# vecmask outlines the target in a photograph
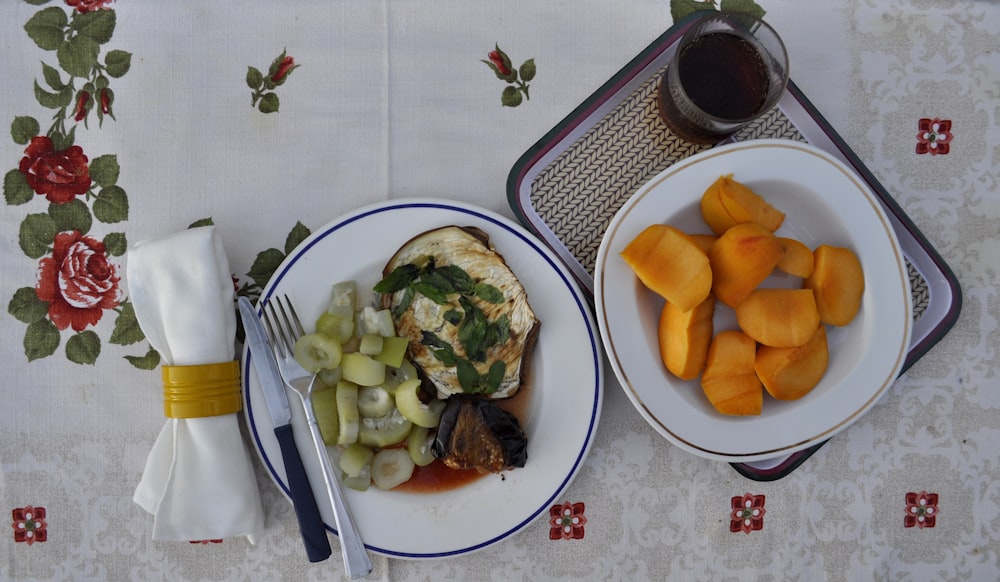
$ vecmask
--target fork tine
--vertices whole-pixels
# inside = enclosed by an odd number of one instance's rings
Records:
[[[264,306],[264,319],[270,338],[272,346],[278,351],[278,355],[282,358],[287,357],[291,352],[289,343],[284,326],[278,316],[277,310],[273,304],[271,299],[280,306],[280,300],[276,297],[267,300]]]
[[[288,307],[291,315],[290,322],[295,326],[297,333],[297,337],[305,336],[305,331],[302,324],[300,319],[297,314],[293,304],[291,302],[285,294],[284,300]]]

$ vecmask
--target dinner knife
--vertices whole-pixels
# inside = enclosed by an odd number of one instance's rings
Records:
[[[291,497],[309,561],[318,562],[329,558],[332,552],[327,533],[315,498],[293,436],[290,409],[284,385],[262,323],[247,297],[240,297],[238,304],[252,361],[260,382],[266,406],[271,417],[275,435],[280,447]]]

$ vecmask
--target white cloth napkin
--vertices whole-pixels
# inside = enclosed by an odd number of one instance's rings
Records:
[[[264,517],[253,467],[239,429],[237,413],[202,418],[168,419],[153,446],[133,498],[136,503],[154,515],[153,539],[165,541],[196,541],[246,535],[252,544],[263,529]],[[236,327],[233,282],[221,241],[213,226],[192,229],[136,244],[128,253],[127,276],[128,286],[138,322],[153,348],[161,354],[162,364],[182,366],[219,363],[234,360]]]

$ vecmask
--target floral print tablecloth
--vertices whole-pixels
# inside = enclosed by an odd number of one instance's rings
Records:
[[[137,241],[197,225],[214,224],[224,239],[237,294],[256,297],[282,258],[316,227],[365,203],[406,196],[438,196],[468,202],[511,216],[505,195],[506,175],[519,156],[678,18],[699,7],[762,10],[788,44],[793,79],[904,209],[956,273],[963,291],[962,315],[950,333],[903,376],[878,406],[782,480],[762,483],[675,449],[645,425],[609,374],[601,423],[590,456],[563,498],[516,536],[473,555],[423,563],[376,557],[373,579],[671,579],[994,580],[1000,577],[1000,394],[997,383],[1000,186],[1000,5],[982,1],[853,0],[822,4],[772,0],[583,2],[336,1],[212,3],[132,0],[12,0],[0,6],[0,106],[7,137],[0,136],[4,202],[0,207],[0,346],[5,378],[0,384],[0,503],[10,527],[0,550],[0,580],[193,580],[334,579],[343,574],[335,560],[311,565],[305,559],[291,507],[258,465],[267,530],[256,546],[240,539],[152,542],[150,517],[130,501],[149,448],[162,422],[157,355],[136,323],[124,280],[126,252]]]

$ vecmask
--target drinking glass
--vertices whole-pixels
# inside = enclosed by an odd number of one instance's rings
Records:
[[[710,12],[697,19],[681,38],[661,80],[658,99],[661,117],[674,134],[688,141],[696,143],[718,143],[773,108],[785,89],[788,79],[788,57],[783,42],[774,29],[762,20],[750,14],[730,12]]]

